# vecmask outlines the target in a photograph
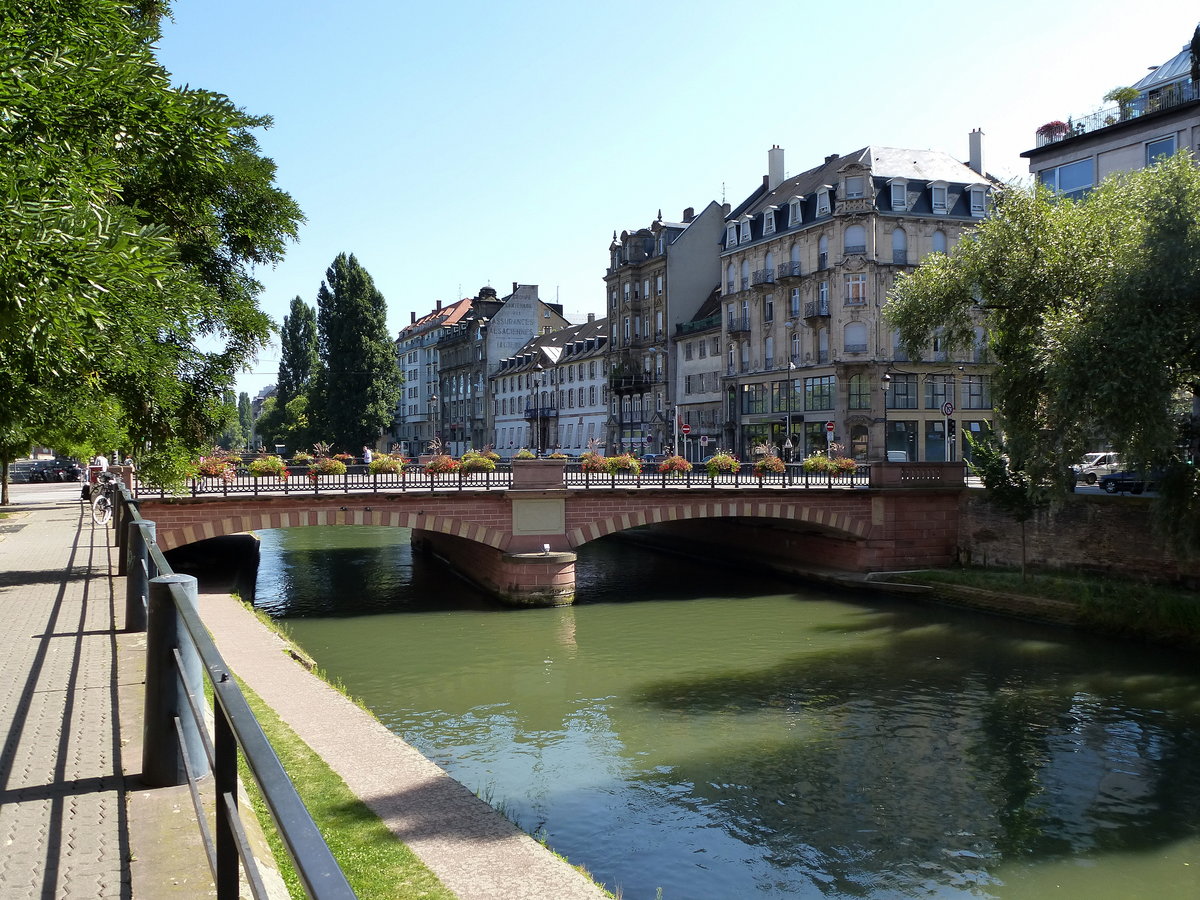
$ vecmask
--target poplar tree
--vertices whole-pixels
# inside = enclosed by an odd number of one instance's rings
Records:
[[[391,425],[400,396],[403,379],[386,325],[386,301],[367,272],[353,255],[337,255],[318,291],[318,367],[311,393],[310,410],[315,426],[335,448],[354,453],[364,444],[374,444],[382,430]]]
[[[282,407],[307,390],[316,371],[318,363],[318,341],[316,312],[297,295],[292,299],[289,314],[284,317],[280,336],[281,354],[277,388],[278,405]]]

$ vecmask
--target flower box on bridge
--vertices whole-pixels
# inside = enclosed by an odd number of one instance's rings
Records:
[[[555,459],[513,459],[511,465],[512,474],[511,488],[517,490],[546,490],[564,488],[564,480],[565,460]]]

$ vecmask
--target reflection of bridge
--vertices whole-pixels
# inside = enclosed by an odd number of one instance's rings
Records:
[[[469,489],[455,483],[450,490],[318,492],[164,498],[141,497],[142,516],[156,523],[158,544],[165,550],[224,534],[275,528],[339,525],[369,525],[412,528],[414,545],[440,556],[460,572],[505,601],[517,605],[569,604],[574,596],[575,550],[592,540],[645,525],[659,538],[680,542],[705,555],[793,567],[816,566],[862,572],[948,564],[957,545],[961,466],[934,465],[877,467],[868,486],[824,489],[747,485],[706,489],[652,486],[607,489],[566,487],[560,471],[546,482],[520,484],[508,489]]]

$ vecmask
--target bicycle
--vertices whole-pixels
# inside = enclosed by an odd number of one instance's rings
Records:
[[[91,507],[92,517],[95,524],[105,526],[111,520],[115,503],[116,484],[118,480],[117,476],[106,471],[97,474],[97,481],[93,486]]]

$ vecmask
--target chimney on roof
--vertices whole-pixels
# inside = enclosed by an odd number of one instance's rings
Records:
[[[839,158],[840,155],[836,153],[828,155],[825,159],[825,163],[827,164]]]
[[[587,315],[587,323],[595,323],[595,313],[590,311]]]
[[[518,282],[514,281],[513,283],[512,281],[512,293],[516,293],[518,288]]]
[[[693,207],[688,207],[683,211],[682,220],[685,224],[691,222],[695,217],[695,212]]]
[[[777,145],[773,145],[768,154],[768,189],[773,191],[781,184],[784,179],[784,150]]]
[[[440,299],[435,301],[436,304],[435,309],[440,311],[442,307],[442,302]]]
[[[983,143],[984,133],[978,128],[971,131],[969,135],[969,167],[981,176],[985,176],[986,172],[984,160],[984,150]]]
[[[415,324],[417,317],[415,311],[410,311],[410,324]]]
[[[731,210],[731,205],[727,202],[722,202],[722,216],[728,216]]]

